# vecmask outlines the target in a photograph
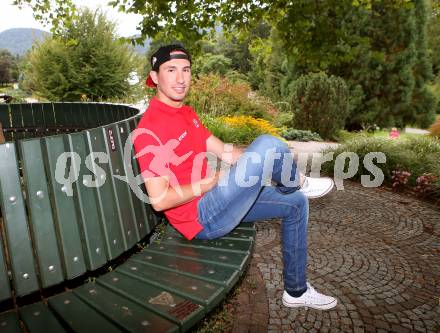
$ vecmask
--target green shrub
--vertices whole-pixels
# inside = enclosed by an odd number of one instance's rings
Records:
[[[349,112],[349,95],[347,86],[345,82],[342,78],[333,76],[328,76],[324,73],[312,73],[307,75],[303,75],[289,86],[290,96],[294,117],[293,128],[304,129],[319,133],[323,138],[328,139],[334,138],[338,130],[343,128]]]
[[[286,139],[286,140],[307,141],[322,141],[322,139],[319,135],[319,134],[311,132],[312,131],[306,130],[288,129],[283,132],[282,133],[282,137]]]
[[[196,74],[205,74],[214,73],[219,74],[224,76],[228,71],[231,67],[231,59],[228,58],[221,54],[217,54],[207,53],[203,57],[199,57],[195,59],[194,65],[192,67],[192,71]]]
[[[272,122],[275,127],[288,129],[291,125],[293,120],[293,115],[290,111],[289,113],[285,112],[278,112],[275,117],[274,117]]]
[[[396,174],[409,173],[405,187],[415,190],[424,176],[429,175],[434,177],[432,184],[432,188],[429,194],[440,198],[440,139],[434,138],[427,136],[409,136],[395,140],[390,140],[386,138],[362,135],[362,133],[343,143],[338,148],[325,150],[324,153],[332,151],[334,155],[333,161],[327,162],[323,165],[323,171],[328,174],[333,174],[336,156],[343,152],[355,152],[359,157],[359,168],[357,174],[353,177],[359,180],[361,175],[367,175],[371,173],[364,166],[362,162],[366,154],[372,152],[383,152],[386,156],[386,162],[375,164],[383,171],[385,178],[385,183],[392,186],[396,181]]]
[[[215,116],[248,115],[258,118],[270,119],[272,115],[276,113],[276,109],[268,99],[260,96],[251,91],[249,84],[241,81],[233,82],[226,78],[213,74],[201,75],[198,79],[194,79],[190,93],[186,99],[186,103],[192,106],[200,114],[209,114]]]

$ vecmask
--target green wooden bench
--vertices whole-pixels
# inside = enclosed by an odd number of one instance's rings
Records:
[[[70,331],[81,332],[100,331],[181,332],[189,330],[222,300],[244,272],[251,256],[255,231],[253,224],[242,224],[226,237],[214,241],[186,240],[169,226],[160,236],[160,241],[152,241],[157,235],[156,226],[165,220],[139,199],[126,182],[114,176],[124,176],[127,166],[124,162],[123,148],[130,131],[135,128],[139,119],[138,110],[124,105],[84,103],[0,104],[0,118],[7,142],[0,145],[0,332],[55,332]],[[60,154],[75,152],[76,159],[68,158],[68,169],[73,173],[56,174],[57,162]],[[100,187],[90,187],[90,181],[106,180]],[[78,175],[76,181],[59,182],[60,177],[67,180],[69,175]],[[135,174],[139,173],[137,162],[132,158],[131,166]],[[109,159],[101,161],[96,157],[103,151]]]

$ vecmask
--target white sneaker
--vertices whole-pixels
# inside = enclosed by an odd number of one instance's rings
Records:
[[[321,197],[327,194],[333,189],[334,183],[332,179],[327,177],[319,178],[315,178],[305,177],[304,182],[299,191],[303,192],[307,197],[312,199]]]
[[[299,297],[293,297],[289,295],[285,290],[282,298],[283,305],[287,307],[309,307],[314,309],[323,310],[327,310],[332,308],[337,305],[337,300],[333,297],[324,295],[319,293],[307,282],[307,290],[304,294]]]

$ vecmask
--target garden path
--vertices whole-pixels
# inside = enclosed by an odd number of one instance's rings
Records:
[[[258,224],[255,250],[249,269],[234,303],[234,332],[428,332],[440,333],[440,208],[414,198],[382,188],[365,188],[356,182],[344,181],[344,190],[334,191],[325,197],[310,201],[308,278],[317,290],[337,297],[339,302],[336,308],[328,311],[319,311],[311,309],[292,309],[284,307],[281,302],[283,289],[280,238],[280,220],[273,220]]]

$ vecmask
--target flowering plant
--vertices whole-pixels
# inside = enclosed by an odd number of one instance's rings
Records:
[[[408,180],[411,175],[412,174],[408,171],[400,170],[394,170],[391,172],[392,176],[392,187],[395,188],[401,187],[407,184]]]
[[[430,193],[433,189],[433,184],[437,179],[437,177],[433,175],[428,173],[429,174],[424,174],[418,177],[417,176],[415,190],[417,194],[424,195],[422,194]]]
[[[225,124],[234,127],[247,127],[260,134],[270,134],[274,136],[280,137],[279,129],[270,124],[267,120],[259,118],[254,118],[250,116],[245,116],[241,115],[239,116],[221,117]]]

